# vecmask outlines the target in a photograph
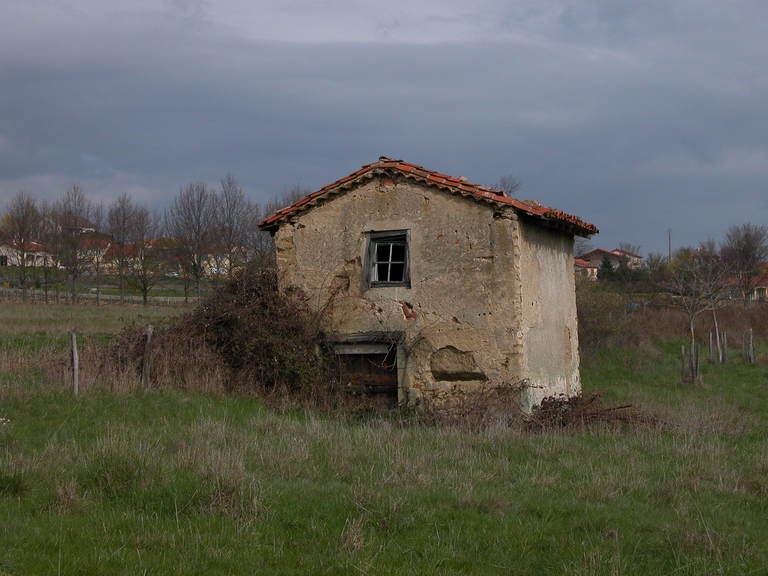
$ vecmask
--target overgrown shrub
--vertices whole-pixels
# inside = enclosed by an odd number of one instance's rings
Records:
[[[318,346],[319,320],[307,305],[306,298],[298,291],[279,292],[275,269],[268,267],[253,267],[243,271],[235,278],[227,282],[193,311],[156,328],[148,351],[145,329],[136,327],[127,330],[108,347],[98,352],[100,376],[114,387],[134,387],[140,385],[142,370],[149,370],[147,384],[211,392],[238,391],[244,393],[316,396],[328,391],[331,385],[325,358]]]
[[[146,326],[130,326],[105,347],[92,347],[83,351],[83,387],[87,389],[89,381],[96,385],[105,386],[114,391],[128,391],[145,385],[149,387],[165,387],[210,393],[224,393],[230,386],[230,370],[219,356],[207,343],[201,333],[188,329],[186,316],[155,325],[154,335],[149,348],[147,348]],[[142,383],[142,371],[148,370],[146,382]]]
[[[293,289],[282,292],[278,290],[276,271],[272,268],[250,268],[216,292],[183,321],[176,329],[184,333],[199,334],[222,360],[231,372],[231,385],[238,388],[254,388],[267,391],[284,388],[292,392],[307,391],[327,381],[326,363],[318,347],[319,319],[309,308],[306,299],[300,291]]]

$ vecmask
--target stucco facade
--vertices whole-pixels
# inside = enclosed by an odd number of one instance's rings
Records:
[[[523,405],[529,408],[547,396],[581,392],[572,251],[574,232],[585,234],[597,232],[593,226],[554,210],[545,214],[536,205],[529,206],[456,179],[457,192],[408,171],[409,164],[384,158],[347,178],[323,189],[308,201],[283,210],[260,224],[274,233],[280,287],[298,286],[311,297],[314,308],[323,309],[329,341],[340,343],[383,342],[397,350],[397,397],[400,403],[417,403],[422,399],[446,402],[463,392],[498,386],[520,386]],[[377,257],[371,248],[383,234],[385,243],[406,245],[406,271],[400,275],[400,257],[391,257],[394,277],[384,282],[376,278]],[[428,176],[437,174],[415,167]]]

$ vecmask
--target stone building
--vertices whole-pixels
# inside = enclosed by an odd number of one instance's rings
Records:
[[[260,227],[274,235],[280,287],[298,286],[308,294],[315,308],[324,310],[328,343],[334,350],[351,384],[398,402],[413,404],[424,398],[441,402],[464,392],[499,386],[518,386],[521,390],[521,401],[528,410],[546,396],[579,394],[580,384],[573,260],[573,235],[586,237],[597,232],[596,227],[564,212],[508,197],[497,191],[398,160],[383,157],[261,221]]]

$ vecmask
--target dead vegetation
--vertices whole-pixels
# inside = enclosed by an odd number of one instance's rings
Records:
[[[326,360],[317,344],[319,327],[302,294],[294,291],[283,293],[278,292],[276,275],[273,269],[252,267],[244,271],[235,279],[226,283],[194,310],[174,320],[155,326],[150,340],[144,327],[135,326],[126,330],[107,346],[91,348],[89,361],[82,364],[94,367],[91,380],[105,383],[111,389],[132,389],[142,386],[175,388],[221,394],[233,392],[258,395],[273,401],[283,397],[317,399],[332,393]]]
[[[107,387],[113,391],[129,391],[143,387],[163,387],[217,394],[237,393],[258,395],[274,408],[318,408],[341,413],[361,415],[381,412],[381,408],[364,395],[350,393],[334,379],[331,363],[319,342],[321,335],[321,319],[307,306],[307,300],[298,290],[280,294],[273,268],[253,267],[227,283],[191,312],[156,326],[149,341],[145,327],[131,326],[106,345],[88,347],[84,352],[84,382]],[[651,416],[630,406],[605,407],[599,395],[571,398],[548,398],[530,415],[521,408],[519,384],[473,391],[437,404],[425,403],[417,410],[398,411],[400,424],[418,423],[471,429],[498,428],[532,431],[566,429],[599,423],[647,424],[653,421]],[[60,358],[56,370],[61,374],[65,370],[66,358]]]
[[[565,397],[566,396],[544,398],[539,406],[525,419],[524,426],[527,431],[537,431],[580,428],[595,424],[610,425],[627,425],[657,426],[662,423],[655,415],[629,404],[617,406],[604,406],[602,395],[598,392],[587,396]]]
[[[685,313],[669,306],[669,294],[634,294],[612,291],[604,285],[579,277],[577,281],[577,302],[579,327],[579,350],[582,361],[589,361],[600,354],[620,349],[651,349],[654,342],[665,342],[685,339],[689,331],[688,320]],[[715,311],[719,331],[726,333],[729,342],[735,345],[752,329],[755,338],[768,339],[768,305],[764,302],[747,302],[735,300]],[[695,320],[695,331],[699,342],[704,345],[710,332],[714,331],[714,316],[711,310],[697,316]]]

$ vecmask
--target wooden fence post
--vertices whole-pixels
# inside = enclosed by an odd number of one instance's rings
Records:
[[[71,351],[72,363],[73,385],[74,395],[77,396],[79,392],[79,358],[77,346],[76,329],[73,327],[71,331]]]

